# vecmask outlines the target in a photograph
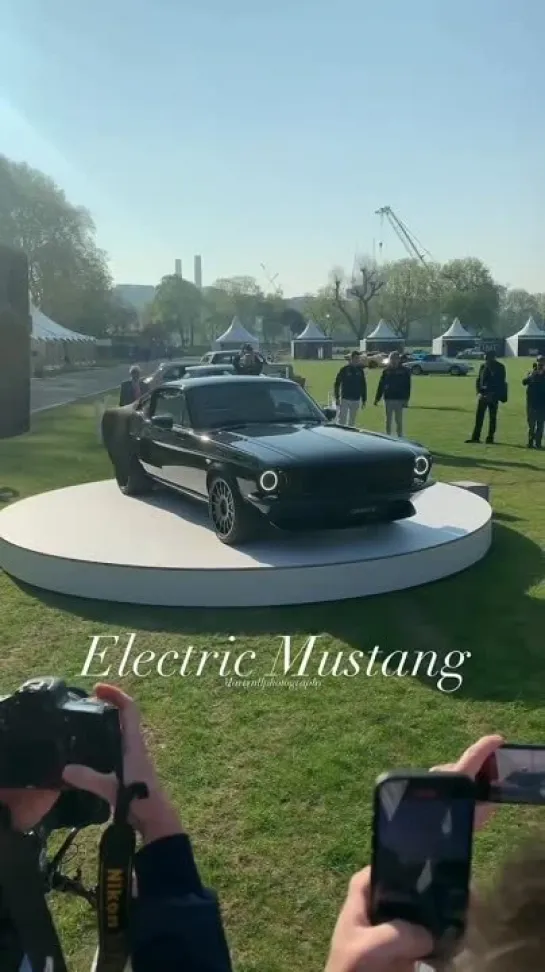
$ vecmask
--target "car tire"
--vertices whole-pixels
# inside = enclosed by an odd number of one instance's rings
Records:
[[[461,376],[463,372],[459,366],[454,366],[450,368],[449,373],[452,376]]]
[[[120,489],[123,494],[129,496],[133,496],[144,495],[151,492],[153,488],[153,482],[144,470],[136,456],[133,454],[128,457],[126,464],[120,465],[118,461],[115,466],[115,478]]]
[[[210,519],[217,537],[223,544],[231,546],[239,545],[257,537],[259,533],[257,513],[243,499],[237,486],[229,476],[215,475],[210,481],[208,489],[208,505]]]
[[[423,370],[421,366],[419,365],[413,365],[411,368],[411,374],[414,375],[421,375],[423,374]]]

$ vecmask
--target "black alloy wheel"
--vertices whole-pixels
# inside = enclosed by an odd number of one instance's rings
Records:
[[[462,375],[462,371],[459,366],[456,366],[456,365],[451,367],[449,372],[451,376],[460,376]]]
[[[423,374],[423,370],[421,366],[419,365],[413,365],[411,369],[411,373],[414,375],[421,375]]]
[[[218,475],[213,478],[209,487],[209,497],[208,502],[210,518],[217,537],[223,543],[227,545],[234,545],[243,543],[257,536],[257,516],[254,511],[243,499],[236,485],[227,477]]]

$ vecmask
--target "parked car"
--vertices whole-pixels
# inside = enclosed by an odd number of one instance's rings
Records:
[[[187,367],[183,376],[182,377],[189,379],[231,374],[235,374],[235,369],[233,365],[229,364],[222,364],[204,365],[201,364]]]
[[[211,351],[204,354],[200,360],[200,364],[207,365],[228,364],[232,364],[236,356],[240,353],[240,349],[235,350],[225,351]]]
[[[418,358],[404,362],[404,367],[407,367],[413,375],[435,374],[440,375],[464,376],[473,371],[472,367],[457,359],[448,358],[441,355],[431,354],[427,353]]]
[[[187,368],[197,365],[199,362],[197,358],[188,358],[184,359],[174,360],[161,363],[152,374],[143,379],[142,384],[147,392],[163,382],[178,380],[185,375]]]
[[[102,422],[103,439],[120,489],[129,496],[149,493],[157,483],[208,504],[210,521],[220,541],[233,546],[258,537],[270,526],[286,530],[312,530],[400,520],[414,515],[413,495],[430,485],[431,455],[422,446],[382,435],[334,425],[335,409],[320,408],[296,382],[265,376],[225,376],[189,379],[160,385],[133,405],[106,410]]]
[[[458,360],[485,360],[485,353],[482,349],[475,347],[477,348],[467,348],[457,353],[456,358]]]
[[[279,377],[294,381],[303,388],[306,386],[306,379],[302,376],[296,374],[292,365],[288,363],[273,363],[265,361],[264,374],[273,377]]]

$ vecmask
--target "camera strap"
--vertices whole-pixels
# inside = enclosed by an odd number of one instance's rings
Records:
[[[146,799],[149,794],[146,784],[136,783],[126,786],[120,781],[113,821],[103,834],[99,850],[99,876],[97,894],[98,924],[98,950],[95,968],[97,972],[123,972],[127,964],[129,953],[128,931],[132,893],[133,865],[136,843],[135,831],[128,821],[130,806],[133,799]]]
[[[44,886],[39,867],[39,848],[33,836],[12,829],[11,813],[7,807],[0,803],[0,888],[3,908],[9,918],[17,938],[18,947],[23,955],[0,956],[2,972],[18,972],[24,954],[33,972],[67,972],[67,968],[54,924],[46,902]]]

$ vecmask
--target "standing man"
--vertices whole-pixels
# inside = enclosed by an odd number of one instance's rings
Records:
[[[367,400],[367,388],[365,375],[360,353],[356,351],[352,351],[349,363],[341,368],[336,377],[334,387],[334,396],[338,410],[337,421],[339,425],[355,426],[357,416],[360,406],[364,407]]]
[[[541,449],[545,424],[545,356],[539,356],[532,372],[523,379],[523,384],[527,390],[527,405],[529,434],[528,439],[528,448],[534,448]]]
[[[387,367],[382,372],[377,389],[374,405],[378,405],[380,401],[384,398],[386,417],[386,434],[390,436],[392,432],[392,422],[395,422],[397,436],[401,438],[403,434],[403,409],[408,406],[411,392],[411,377],[409,369],[404,366],[399,352],[394,351],[390,355]]]
[[[486,444],[493,444],[496,430],[498,409],[499,403],[507,403],[507,387],[505,366],[497,360],[494,351],[487,351],[485,361],[480,368],[476,384],[478,398],[473,435],[465,442],[472,443],[479,443],[487,410],[489,415],[489,422],[488,435],[486,439]]]
[[[262,356],[254,350],[250,344],[246,344],[233,360],[233,366],[237,374],[252,376],[258,376],[263,372],[264,364],[264,360]]]
[[[130,368],[129,374],[130,378],[121,384],[119,406],[122,407],[133,403],[141,397],[144,391],[140,378],[141,373],[139,366],[135,365]]]

